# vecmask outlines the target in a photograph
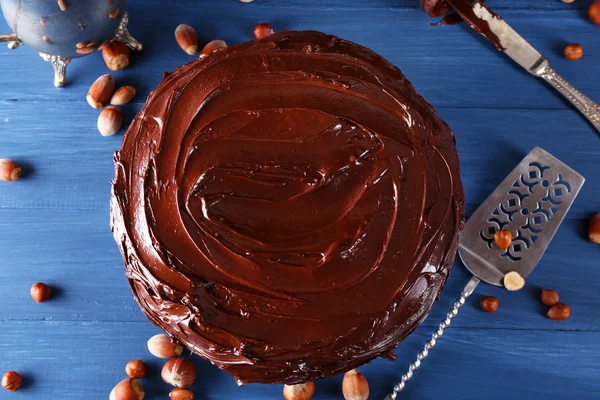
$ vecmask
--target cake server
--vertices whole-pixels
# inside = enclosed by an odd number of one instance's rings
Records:
[[[581,93],[550,67],[549,61],[545,58],[501,18],[495,13],[479,1],[467,0],[445,0],[474,30],[480,33],[494,44],[498,48],[531,74],[545,80],[575,106],[591,123],[600,132],[600,106]]]
[[[432,348],[477,286],[481,281],[501,287],[505,273],[516,271],[525,279],[537,265],[584,183],[585,179],[572,169],[539,147],[535,147],[517,166],[474,213],[467,222],[460,236],[458,252],[465,266],[473,275],[460,296],[418,356],[385,400],[395,400]],[[507,250],[502,250],[495,245],[494,237],[495,231],[504,229],[510,230],[513,239]]]

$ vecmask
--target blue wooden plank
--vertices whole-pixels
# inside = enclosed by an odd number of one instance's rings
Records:
[[[113,171],[112,152],[119,148],[122,136],[101,137],[96,129],[97,110],[92,109],[84,102],[0,102],[0,145],[3,157],[11,157],[23,162],[29,168],[23,181],[0,185],[0,208],[106,209]],[[600,158],[597,134],[579,114],[572,110],[527,110],[459,109],[438,108],[439,113],[455,131],[462,168],[462,175],[467,195],[467,211],[472,212],[533,146],[540,145],[586,177],[593,178],[597,169],[592,161]],[[600,183],[590,178],[568,218],[586,219],[595,207],[599,207]],[[136,104],[125,107],[126,120],[130,120],[141,105]]]
[[[423,96],[436,106],[457,107],[543,108],[564,109],[570,107],[545,84],[528,75],[464,25],[445,27],[431,27],[429,18],[417,8],[320,9],[316,12],[309,7],[290,8],[226,2],[212,2],[209,8],[205,2],[180,3],[167,7],[161,1],[131,4],[131,30],[147,47],[141,54],[134,55],[131,68],[115,74],[119,79],[135,83],[141,93],[137,101],[142,100],[161,78],[163,73],[194,59],[180,50],[174,41],[173,32],[178,23],[185,22],[196,26],[202,43],[219,37],[232,44],[251,39],[253,26],[260,21],[270,21],[276,29],[310,29],[323,30],[360,43],[379,52],[401,68]],[[592,70],[600,63],[600,53],[594,45],[599,30],[580,11],[564,9],[542,13],[537,10],[507,10],[503,13],[507,20],[544,54],[548,56],[558,71],[592,98],[600,98],[600,81],[590,79],[581,71]],[[52,70],[31,50],[23,47],[12,52],[2,46],[0,50],[0,83],[3,99],[54,101],[58,100],[83,101],[89,85],[101,74],[108,72],[99,53],[75,61],[69,66],[70,86],[59,91],[50,84]],[[569,62],[561,55],[565,42],[582,42],[586,54],[579,62]],[[161,35],[154,34],[157,26],[161,28]],[[366,24],[362,21],[378,21]],[[0,30],[6,26],[0,23]]]
[[[408,387],[406,398],[493,398],[597,399],[600,394],[597,339],[600,326],[596,285],[600,278],[597,262],[598,247],[585,240],[587,218],[600,208],[600,185],[596,178],[600,153],[597,134],[550,89],[517,69],[464,26],[430,28],[431,19],[419,11],[416,0],[259,0],[247,5],[234,0],[149,0],[131,3],[132,31],[145,42],[146,50],[133,58],[133,67],[115,74],[120,84],[134,84],[140,92],[135,104],[125,107],[129,121],[163,73],[192,59],[178,49],[171,34],[179,22],[194,23],[203,42],[219,37],[233,44],[250,38],[255,22],[269,21],[278,29],[317,29],[334,33],[373,48],[401,67],[422,95],[436,107],[456,133],[467,200],[467,213],[471,214],[525,153],[539,144],[589,178],[579,198],[523,292],[510,293],[498,288],[481,286]],[[89,108],[84,99],[90,82],[106,71],[99,54],[74,62],[70,69],[72,84],[61,92],[50,85],[51,70],[29,48],[11,52],[2,47],[0,51],[0,157],[11,157],[23,162],[29,171],[23,181],[0,185],[0,318],[0,372],[15,368],[29,377],[30,385],[14,395],[0,390],[0,399],[24,398],[59,399],[106,398],[113,385],[123,377],[123,366],[128,359],[141,358],[152,362],[151,378],[145,381],[149,399],[167,398],[168,390],[158,377],[160,363],[150,357],[145,348],[146,338],[159,331],[140,312],[125,281],[122,261],[108,229],[108,195],[112,169],[112,152],[120,146],[121,135],[103,139],[94,129],[98,112]],[[551,59],[557,70],[592,97],[600,100],[600,81],[594,78],[599,63],[598,28],[591,25],[585,11],[590,2],[488,0],[515,28]],[[363,368],[371,384],[373,398],[381,398],[402,373],[467,281],[468,275],[458,260],[439,301],[425,323],[399,347],[397,363],[380,360]],[[231,378],[204,361],[195,358],[201,377],[194,388],[200,399],[241,398],[251,400],[281,397],[281,386],[251,385],[239,390]],[[538,300],[540,287],[555,288],[572,308],[572,318],[563,322],[548,321]],[[34,304],[27,293],[32,282],[42,279],[56,286],[58,295],[46,304]],[[317,383],[316,400],[340,398],[340,376]],[[587,54],[579,62],[568,62],[559,55],[565,42],[580,41]],[[481,312],[476,301],[485,293],[499,297],[500,310],[492,316]]]
[[[555,400],[574,398],[581,400],[597,399],[600,389],[598,359],[600,355],[596,333],[513,330],[483,331],[459,328],[448,330],[408,386],[403,398],[433,400],[452,398],[474,399],[487,398],[493,399],[524,398]],[[0,390],[0,399],[106,399],[112,387],[124,377],[124,365],[131,359],[142,359],[150,365],[148,377],[142,380],[149,400],[167,399],[169,388],[159,377],[162,362],[148,354],[145,342],[157,329],[148,324],[131,322],[118,323],[30,322],[0,323],[0,370],[17,370],[24,374],[30,383],[14,395]],[[248,400],[281,398],[282,385],[250,385],[238,388],[232,378],[209,363],[196,357],[191,357],[198,370],[198,379],[192,387],[200,400],[242,399]],[[398,348],[398,361],[379,360],[361,368],[369,381],[372,399],[383,399],[429,336],[428,330],[419,329]],[[341,399],[341,376],[317,382],[314,400]]]
[[[412,8],[416,9],[420,7],[419,0],[367,0],[350,2],[346,0],[330,0],[326,1],[318,0],[255,0],[249,7],[267,7],[292,8],[299,7],[315,9],[331,8],[354,9],[362,10],[365,9],[381,9]],[[589,6],[590,1],[577,1],[567,4],[567,3],[550,0],[543,1],[537,0],[488,0],[487,5],[495,10],[513,9],[538,11],[542,10],[546,12],[557,10],[586,10]],[[205,0],[204,4],[216,4],[234,7],[239,0],[215,0],[209,1]],[[176,6],[183,4],[180,0],[168,0],[164,3],[170,3]]]
[[[125,272],[120,255],[109,231],[108,211],[105,207],[99,210],[60,210],[0,209],[0,229],[7,240],[0,241],[0,297],[4,306],[0,308],[0,321],[46,320],[63,321],[99,321],[108,322],[147,321],[134,301],[125,277]],[[463,328],[561,330],[600,332],[600,318],[597,301],[580,293],[593,293],[600,276],[596,260],[598,248],[581,236],[581,231],[587,221],[567,220],[560,229],[538,268],[530,277],[526,289],[516,293],[482,284],[454,324]],[[438,303],[424,325],[431,329],[442,319],[468,280],[468,275],[461,262],[457,261]],[[546,309],[539,301],[540,289],[545,287],[557,290],[563,300],[571,305],[574,315],[567,321],[555,323],[545,316]],[[57,290],[58,295],[47,303],[35,305],[29,296],[29,288],[34,281],[46,281]],[[482,295],[493,295],[499,297],[500,309],[496,314],[489,315],[481,311],[478,302]]]

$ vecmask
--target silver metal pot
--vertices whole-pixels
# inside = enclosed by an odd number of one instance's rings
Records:
[[[54,86],[63,87],[66,82],[66,68],[73,58],[80,57],[95,51],[105,42],[117,40],[126,43],[132,50],[142,50],[142,45],[127,32],[128,15],[126,9],[126,0],[0,0],[0,4],[4,17],[13,31],[13,34],[0,35],[0,42],[8,42],[9,48],[14,49],[24,43],[37,51],[44,60],[52,63],[55,71]]]

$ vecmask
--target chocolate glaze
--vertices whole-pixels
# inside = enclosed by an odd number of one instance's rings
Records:
[[[503,51],[507,50],[503,46],[500,39],[491,29],[488,21],[486,21],[477,16],[474,10],[474,6],[469,0],[448,0],[458,15],[473,29],[485,37],[495,45],[498,50]],[[488,8],[483,5],[485,1],[481,1],[481,7],[484,7],[491,16],[498,21],[502,20],[498,15]]]
[[[393,349],[425,318],[445,282],[456,250],[458,233],[463,224],[463,195],[453,134],[396,67],[368,49],[321,32],[280,32],[261,40],[230,47],[179,68],[162,81],[127,131],[120,151],[116,153],[111,208],[113,233],[124,257],[129,282],[139,304],[148,318],[190,349],[236,377],[238,383],[296,383],[315,380],[350,370],[379,356],[393,358]]]
[[[432,17],[439,17],[447,14],[451,11],[451,7],[443,0],[420,0],[421,6],[425,12],[426,12]]]

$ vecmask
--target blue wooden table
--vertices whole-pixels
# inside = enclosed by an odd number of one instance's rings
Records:
[[[600,208],[600,138],[587,122],[546,85],[526,74],[465,26],[432,27],[415,0],[258,0],[247,5],[236,0],[130,0],[131,32],[146,45],[143,53],[133,55],[131,67],[115,74],[117,84],[132,84],[139,90],[136,102],[124,107],[127,125],[164,73],[191,60],[176,44],[172,33],[180,22],[195,26],[202,42],[218,38],[233,44],[250,39],[256,22],[268,21],[277,29],[315,29],[332,33],[372,48],[400,67],[422,96],[435,107],[456,133],[469,215],[533,146],[540,145],[587,178],[586,185],[524,290],[514,293],[485,285],[479,288],[402,394],[406,399],[600,399],[600,248],[586,240],[588,218]],[[98,53],[70,64],[68,88],[60,90],[51,86],[52,70],[32,49],[7,50],[3,45],[0,51],[0,157],[14,158],[26,167],[26,176],[16,183],[0,183],[0,372],[13,369],[23,374],[27,383],[17,394],[0,390],[0,399],[72,400],[106,399],[114,384],[124,377],[124,364],[131,359],[143,359],[151,365],[149,377],[143,380],[148,399],[167,399],[169,388],[159,378],[161,363],[147,352],[146,339],[160,331],[145,319],[134,300],[124,276],[121,257],[109,230],[109,183],[113,174],[112,152],[119,147],[123,134],[102,138],[95,128],[98,113],[84,101],[89,85],[100,75],[108,72]],[[593,99],[600,100],[600,27],[593,26],[587,17],[588,0],[567,4],[557,0],[488,0],[491,6],[552,61],[554,68]],[[372,399],[382,399],[400,377],[469,278],[458,260],[429,319],[397,349],[398,361],[378,360],[362,368],[371,386]],[[199,399],[281,399],[281,386],[248,385],[239,389],[232,378],[207,362],[194,357],[200,376],[193,388]],[[541,287],[555,288],[572,309],[572,318],[563,322],[550,321],[538,299]],[[341,376],[317,383],[314,399],[341,399]],[[52,300],[38,305],[28,295],[34,281],[46,281],[55,288]],[[566,61],[561,54],[565,43],[581,42],[586,54],[577,62]],[[489,315],[477,306],[481,294],[499,297],[499,312]],[[1,22],[0,33],[9,29]]]

